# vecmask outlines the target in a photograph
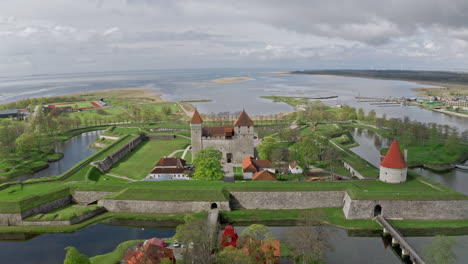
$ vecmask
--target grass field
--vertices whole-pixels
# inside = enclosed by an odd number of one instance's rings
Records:
[[[99,106],[96,106],[96,103],[90,102],[66,102],[68,103],[63,103],[49,104],[49,107],[57,108],[62,107],[71,107],[74,109],[82,109],[95,108]]]
[[[74,218],[85,214],[95,210],[99,208],[99,206],[95,205],[91,205],[84,207],[77,207],[70,205],[65,207],[59,208],[57,209],[44,214],[36,214],[24,220],[29,221],[50,221],[69,220]]]
[[[174,151],[184,149],[191,142],[187,139],[179,137],[173,140],[150,140],[143,143],[134,151],[123,159],[112,168],[109,173],[134,179],[142,179],[148,175],[159,159],[170,154]]]
[[[136,244],[144,242],[146,240],[129,240],[131,241],[126,241],[119,244],[115,249],[115,250],[109,253],[92,257],[90,259],[91,263],[94,264],[112,264],[119,263],[122,258],[127,250],[128,249]]]

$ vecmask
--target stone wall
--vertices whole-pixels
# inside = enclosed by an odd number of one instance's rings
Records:
[[[377,205],[380,205],[382,209],[381,214],[388,219],[418,219],[425,220],[448,219],[468,219],[468,200],[426,201],[392,200],[354,200],[349,197],[348,194],[345,194],[345,202],[343,209],[345,215],[347,219],[369,219],[374,217],[374,210]]]
[[[21,213],[0,213],[0,225],[3,226],[8,226],[19,225],[22,221]]]
[[[72,196],[73,202],[76,203],[81,203],[88,204],[96,201],[108,195],[112,194],[112,192],[108,192],[90,191],[76,191]]]
[[[230,205],[232,209],[309,209],[316,208],[339,207],[343,206],[344,191],[304,191],[302,192],[231,192]]]
[[[42,213],[46,213],[55,209],[71,204],[72,199],[71,195],[69,195],[58,199],[57,200],[46,203],[31,209],[21,212],[21,216],[23,219],[36,214]]]
[[[67,205],[71,203],[71,196],[69,195],[64,197],[63,197],[51,202],[46,203],[34,208],[24,211],[20,213],[0,213],[0,226],[8,226],[21,225],[23,219],[38,213],[45,213],[50,211]]]
[[[71,225],[79,223],[85,220],[89,219],[105,212],[107,210],[104,208],[99,208],[95,210],[82,215],[69,220],[55,221],[23,221],[18,225],[29,226],[46,226],[65,225]]]
[[[104,160],[92,162],[91,165],[94,166],[100,170],[104,173],[111,169],[113,165],[122,159],[131,152],[139,145],[143,142],[149,138],[147,136],[142,134],[127,143],[110,155],[105,158]]]
[[[343,164],[346,169],[351,173],[351,175],[360,179],[364,179],[366,178],[362,175],[349,164],[347,162],[343,161]]]
[[[98,205],[105,207],[108,211],[115,212],[149,213],[185,213],[206,211],[210,210],[213,203],[216,203],[218,209],[228,211],[230,210],[229,203],[228,201],[215,201],[211,202],[205,201],[150,201],[128,200],[122,200],[102,199],[104,200],[99,200]]]

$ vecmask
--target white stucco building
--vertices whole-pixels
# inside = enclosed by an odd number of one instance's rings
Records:
[[[298,165],[297,161],[292,161],[289,165],[289,171],[293,174],[299,174],[303,173],[303,169]]]
[[[154,168],[144,180],[147,181],[153,181],[174,180],[189,180],[188,172],[185,168],[186,161],[180,158],[169,158],[165,157],[160,159]]]

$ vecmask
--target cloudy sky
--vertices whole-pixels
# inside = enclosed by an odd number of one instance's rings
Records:
[[[159,0],[0,0],[0,75],[119,70],[228,67],[312,68],[341,68],[452,69],[463,70],[468,69],[468,0],[389,0],[385,1],[367,0],[289,0],[237,0],[233,1],[213,0],[193,1]]]

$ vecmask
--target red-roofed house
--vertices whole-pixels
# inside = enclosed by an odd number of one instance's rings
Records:
[[[169,158],[167,157],[162,157],[157,163],[154,168],[144,180],[147,181],[152,181],[175,180],[189,180],[188,171],[185,169],[186,161],[180,158],[176,157]]]
[[[253,175],[258,172],[260,172],[264,170],[266,170],[272,173],[275,173],[275,169],[273,168],[271,163],[269,160],[263,159],[258,160],[251,157],[247,157],[242,160],[243,178],[246,179],[252,179]]]
[[[405,158],[402,153],[397,140],[394,140],[390,146],[386,155],[386,156],[381,158],[379,179],[384,182],[391,183],[398,183],[405,182],[407,177],[407,169],[408,167]]]
[[[165,247],[165,243],[161,239],[154,238],[144,242],[143,244],[139,244],[136,248],[131,249],[126,252],[121,262],[121,263],[126,264],[159,264],[164,259],[169,259],[172,264],[176,264],[176,259],[174,255],[173,250]]]
[[[233,125],[223,126],[207,127],[203,126],[203,120],[197,110],[190,121],[191,133],[192,158],[194,157],[198,151],[208,148],[213,148],[223,152],[222,161],[224,163],[240,163],[245,156],[254,156],[254,140],[256,136],[254,129],[254,123],[247,113],[243,111],[236,120]]]
[[[263,170],[254,174],[252,178],[253,181],[277,181],[277,179],[274,175],[274,174],[267,170]]]

